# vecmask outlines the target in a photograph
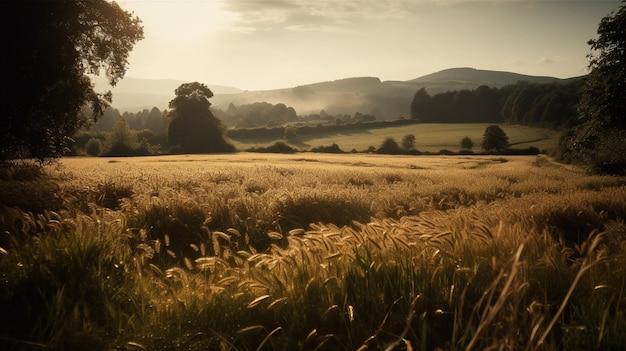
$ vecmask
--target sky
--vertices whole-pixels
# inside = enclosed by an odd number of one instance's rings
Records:
[[[408,80],[449,68],[464,67],[564,78],[587,74],[588,40],[597,37],[597,27],[602,18],[621,5],[620,1],[596,0],[521,1],[507,0],[117,0],[119,6],[143,20],[145,38],[137,43],[130,55],[127,77],[155,79],[172,79],[230,86],[246,90],[269,90],[352,77],[378,77],[382,80]]]

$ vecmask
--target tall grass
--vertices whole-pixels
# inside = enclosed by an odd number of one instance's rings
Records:
[[[505,162],[484,157],[434,159],[415,167],[416,158],[344,157],[305,158],[297,163],[281,155],[268,167],[239,155],[207,163],[197,160],[155,163],[105,163],[44,169],[60,199],[53,208],[24,210],[9,202],[0,211],[0,267],[3,273],[0,288],[0,307],[7,312],[0,326],[0,345],[4,349],[64,349],[280,350],[367,350],[380,349],[435,350],[528,350],[619,349],[624,343],[626,270],[626,189],[623,178],[589,177],[578,171],[550,166],[549,160],[513,157]],[[46,187],[47,182],[32,181],[27,187]]]

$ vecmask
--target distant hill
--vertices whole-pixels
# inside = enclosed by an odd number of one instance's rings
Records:
[[[113,88],[108,85],[103,77],[95,77],[94,80],[98,89],[105,90],[111,89],[113,96],[113,106],[121,111],[137,112],[145,108],[150,109],[155,106],[162,110],[167,108],[169,102],[174,96],[174,90],[187,81],[164,79],[144,79],[127,77],[119,81],[117,85]],[[236,94],[244,91],[233,87],[211,84],[206,84],[214,94]]]
[[[499,87],[516,83],[520,81],[524,81],[534,83],[552,83],[561,81],[561,79],[544,76],[532,76],[509,72],[482,70],[471,68],[453,68],[441,71],[420,77],[409,81],[410,82],[430,84],[437,83],[448,83],[464,85],[485,85],[493,87]]]
[[[269,102],[273,104],[282,103],[294,107],[299,114],[318,113],[323,109],[330,114],[348,114],[352,115],[357,112],[375,115],[380,119],[392,119],[409,116],[409,107],[416,91],[425,87],[430,95],[451,91],[467,89],[472,90],[484,85],[497,88],[523,81],[538,83],[566,82],[569,80],[552,77],[532,76],[508,72],[481,70],[470,68],[452,68],[406,81],[382,81],[375,77],[362,77],[341,79],[333,81],[315,83],[286,89],[258,91],[247,91],[239,94],[221,95],[217,94],[213,101],[215,106],[224,109],[231,103],[238,105],[261,101]]]
[[[238,106],[255,102],[281,103],[294,107],[298,114],[319,113],[322,109],[331,114],[347,114],[352,115],[356,112],[375,115],[379,119],[392,119],[409,116],[409,107],[415,92],[423,87],[432,95],[448,91],[467,89],[472,90],[482,85],[493,87],[500,87],[522,81],[540,83],[565,82],[569,80],[550,77],[522,75],[517,73],[474,69],[470,68],[451,68],[407,81],[383,81],[375,77],[361,77],[340,79],[332,81],[320,82],[289,88],[255,91],[244,91],[236,88],[213,85],[208,85],[215,95],[212,100],[213,106],[226,111],[230,102]],[[134,111],[154,106],[165,108],[173,96],[175,88],[185,82],[173,80],[150,80],[131,78],[126,78],[113,90],[114,106],[121,110]]]

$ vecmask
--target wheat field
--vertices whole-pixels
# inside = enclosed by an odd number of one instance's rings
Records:
[[[66,158],[50,166],[3,170],[0,174],[0,270],[0,305],[5,312],[0,328],[1,349],[192,350],[559,350],[619,349],[626,343],[626,224],[626,178],[587,175],[575,168],[558,164],[544,156],[389,156],[358,154],[326,155],[307,153],[284,155],[241,153],[232,155],[197,155],[124,158]]]

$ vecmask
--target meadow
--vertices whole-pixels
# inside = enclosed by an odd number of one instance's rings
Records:
[[[576,168],[555,163],[546,156],[387,156],[368,154],[304,154],[282,155],[241,153],[230,155],[199,155],[117,158],[65,158],[41,169],[32,165],[0,169],[0,310],[0,348],[20,350],[559,350],[616,350],[626,342],[626,178],[588,175]]]
[[[424,152],[438,152],[442,150],[459,151],[461,140],[468,135],[474,143],[476,151],[480,150],[480,146],[485,130],[490,124],[484,123],[420,123],[393,127],[355,129],[345,133],[327,133],[298,135],[299,142],[291,145],[296,148],[302,150],[307,150],[313,147],[326,146],[336,144],[345,152],[366,150],[371,146],[378,148],[384,139],[388,137],[394,138],[398,143],[408,134],[412,134],[416,137],[415,144],[415,149]],[[501,127],[509,137],[509,142],[512,147],[522,149],[532,146],[542,150],[547,150],[553,147],[560,133],[559,131],[518,125],[500,124]],[[277,140],[270,138],[251,138],[243,140],[233,140],[237,148],[241,150],[268,146]]]

